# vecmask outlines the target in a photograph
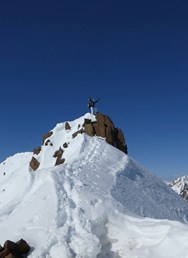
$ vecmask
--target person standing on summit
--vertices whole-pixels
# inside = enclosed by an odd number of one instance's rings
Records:
[[[94,116],[97,112],[97,109],[95,105],[99,100],[99,97],[97,100],[89,98],[88,100],[89,100],[88,104],[88,108],[90,108],[92,116],[94,113]]]

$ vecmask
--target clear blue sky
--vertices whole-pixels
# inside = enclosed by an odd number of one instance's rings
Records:
[[[41,144],[41,136],[60,122],[74,119],[81,116],[87,112],[87,97],[101,98],[98,107],[99,111],[110,116],[116,126],[122,128],[125,134],[129,150],[129,155],[156,174],[162,177],[169,177],[188,173],[188,39],[188,1],[142,1],[138,0],[106,1],[18,1],[8,0],[1,3],[0,14],[0,85],[1,89],[0,100],[1,119],[0,142],[0,161],[18,152],[30,151]]]

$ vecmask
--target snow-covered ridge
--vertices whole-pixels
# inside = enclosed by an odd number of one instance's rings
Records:
[[[35,171],[35,170],[54,166],[62,164],[67,162],[67,158],[69,159],[73,153],[70,153],[71,146],[74,138],[79,134],[85,133],[92,137],[95,136],[101,137],[106,140],[106,142],[117,148],[125,153],[128,153],[128,149],[126,144],[124,135],[121,129],[116,127],[109,117],[101,113],[94,115],[88,113],[76,120],[70,122],[66,122],[57,124],[55,128],[43,136],[43,145],[34,149],[34,154],[31,160],[30,165],[31,169]],[[69,149],[67,153],[67,148]]]
[[[124,258],[128,257],[135,258],[188,258],[187,242],[188,236],[188,225],[179,222],[187,221],[188,213],[188,204],[162,181],[124,153],[110,145],[101,137],[91,137],[85,134],[78,134],[75,138],[69,137],[70,131],[66,130],[66,138],[62,138],[62,130],[65,124],[60,122],[53,130],[53,134],[49,138],[53,145],[45,146],[39,155],[41,164],[37,171],[30,171],[29,164],[32,153],[21,153],[9,158],[0,165],[0,231],[4,233],[0,235],[0,244],[7,239],[15,241],[23,237],[33,249],[30,253],[29,258],[115,258]],[[69,144],[64,153],[66,162],[61,165],[54,166],[52,153],[66,140]],[[69,122],[72,129],[76,131],[78,123],[82,123],[79,118],[76,122]]]
[[[188,201],[188,176],[181,176],[183,177],[178,177],[178,178],[167,184],[174,190],[174,191],[180,195],[186,200]]]
[[[44,140],[44,144],[42,145],[39,153],[38,154],[34,154],[33,157],[37,161],[39,165],[36,169],[40,169],[52,167],[56,164],[57,158],[56,156],[55,158],[55,154],[59,149],[63,155],[63,159],[67,162],[69,161],[67,159],[71,158],[75,155],[79,155],[79,148],[72,148],[72,142],[74,133],[75,133],[81,128],[84,123],[84,119],[90,119],[94,122],[96,120],[94,115],[88,113],[83,116],[73,121],[63,122],[65,123],[58,123],[55,127],[55,128],[50,131],[50,136],[49,136]],[[67,123],[70,128],[70,129],[65,127]],[[78,153],[72,153],[73,150],[73,152],[78,151]],[[67,147],[69,147],[68,150],[68,154],[67,151]]]

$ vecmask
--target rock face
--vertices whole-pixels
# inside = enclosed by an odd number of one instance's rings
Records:
[[[67,121],[65,124],[65,130],[71,130],[71,127]]]
[[[64,148],[67,148],[68,147],[68,143],[66,141],[63,145]]]
[[[83,127],[84,127],[84,132],[91,136],[95,136],[93,135],[99,136],[105,138],[108,143],[119,149],[127,154],[128,152],[128,150],[123,133],[121,129],[115,127],[109,116],[104,115],[100,113],[97,113],[96,116],[96,120],[97,121],[93,122],[89,119],[85,119]]]
[[[37,170],[40,164],[38,160],[34,157],[33,156],[30,162],[30,166],[34,171]]]
[[[65,159],[62,159],[63,152],[64,152],[61,148],[60,146],[59,150],[56,151],[54,155],[55,159],[56,157],[56,161],[55,165],[59,165],[64,163]]]
[[[72,138],[75,138],[80,132],[82,134],[84,132],[83,129],[80,129],[80,130],[72,134]]]
[[[53,133],[52,131],[49,132],[43,135],[43,145],[45,141],[45,140],[50,137]]]
[[[40,147],[36,147],[33,151],[34,154],[38,155],[39,154],[41,150],[41,145]]]
[[[7,240],[4,244],[4,246],[0,248],[0,258],[21,258],[26,257],[26,256],[29,252],[30,251],[30,247],[25,240],[22,239],[15,243],[9,240]]]

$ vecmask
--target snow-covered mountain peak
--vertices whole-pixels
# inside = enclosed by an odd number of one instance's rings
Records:
[[[151,173],[126,154],[126,146],[125,141],[120,130],[116,128],[109,118],[101,116],[97,117],[88,114],[74,121],[57,124],[55,128],[46,135],[42,146],[35,150],[35,154],[29,153],[21,153],[10,157],[0,164],[0,231],[4,233],[0,235],[0,243],[4,243],[8,239],[15,241],[24,238],[32,248],[28,258],[123,258],[127,257],[136,258],[157,258],[162,257],[175,258],[179,257],[188,258],[187,244],[188,234],[187,225],[182,223],[187,221],[188,215],[188,204],[160,179]],[[32,156],[40,163],[36,171],[31,170],[29,165]],[[59,165],[54,166],[58,160]],[[178,241],[178,249],[176,245]]]
[[[127,153],[127,145],[126,147],[124,136],[121,130],[115,127],[113,123],[108,116],[98,113],[95,115],[89,114],[91,113],[86,113],[85,115],[75,120],[57,124],[54,129],[49,132],[43,136],[43,145],[39,147],[34,149],[34,154],[32,158],[30,163],[30,167],[34,170],[51,167],[61,164],[66,163],[71,159],[76,158],[79,154],[79,148],[70,147],[75,145],[75,139],[77,135],[85,133],[91,136],[96,136],[101,137],[107,141],[108,143],[121,150]],[[76,154],[75,148],[78,152]]]
[[[181,176],[183,177],[178,177],[178,178],[169,183],[169,186],[176,192],[180,195],[186,200],[188,201],[188,176]]]

